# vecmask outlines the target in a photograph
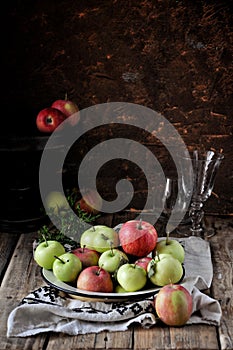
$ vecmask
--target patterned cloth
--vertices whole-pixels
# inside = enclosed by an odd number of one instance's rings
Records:
[[[154,307],[154,302],[156,295],[140,300],[134,300],[108,303],[104,302],[89,302],[72,299],[56,289],[48,286],[43,286],[25,297],[20,304],[10,314],[8,318],[8,323],[7,336],[25,337],[44,332],[61,332],[72,335],[91,333],[98,333],[102,331],[124,331],[132,324],[138,324],[145,328],[151,327],[157,324],[158,320]],[[193,312],[187,324],[198,323],[204,323],[214,325],[219,325],[221,318],[221,308],[219,302],[200,291],[209,288],[211,284],[213,273],[209,246],[208,242],[196,237],[181,239],[185,249],[185,277],[181,284],[188,289],[192,294],[193,302]]]
[[[110,303],[100,302],[84,302],[79,300],[67,298],[62,293],[51,287],[43,286],[33,292],[23,299],[21,304],[10,315],[8,321],[8,331],[7,336],[28,336],[47,331],[61,332],[73,335],[78,334],[95,333],[106,330],[113,331],[126,330],[132,322],[140,323],[143,327],[148,327],[156,323],[156,316],[153,304],[153,297],[139,302]]]

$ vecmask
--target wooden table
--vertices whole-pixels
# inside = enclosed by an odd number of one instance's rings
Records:
[[[146,350],[151,349],[201,349],[205,350],[226,349],[233,349],[233,289],[232,285],[233,271],[233,226],[231,217],[207,217],[207,224],[215,231],[215,235],[209,238],[210,242],[214,269],[213,283],[209,292],[211,296],[220,301],[223,313],[221,323],[219,327],[204,325],[188,325],[181,327],[156,326],[148,330],[135,326],[124,332],[103,332],[99,334],[91,334],[72,336],[61,334],[48,333],[26,338],[6,338],[7,318],[12,309],[17,306],[21,299],[31,291],[46,283],[42,279],[40,269],[34,261],[32,254],[32,243],[38,233],[0,233],[0,268],[1,278],[0,301],[0,318],[1,322],[0,333],[0,349],[23,350],[41,349],[45,350],[60,349],[138,349]],[[129,218],[123,214],[118,216],[110,215],[103,219],[106,225],[115,225]]]

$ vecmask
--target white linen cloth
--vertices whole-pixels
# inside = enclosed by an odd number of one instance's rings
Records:
[[[37,334],[43,332],[61,332],[72,335],[91,333],[98,333],[102,331],[124,331],[133,323],[139,324],[143,327],[148,328],[157,324],[158,320],[154,307],[154,298],[156,298],[156,294],[142,300],[131,300],[127,301],[106,303],[107,302],[90,302],[72,299],[50,286],[44,286],[32,292],[23,299],[19,306],[12,310],[8,318],[7,331],[7,337],[25,337]],[[187,324],[198,323],[203,323],[213,325],[219,325],[221,320],[221,308],[218,301],[203,293],[203,290],[208,289],[211,285],[213,273],[209,243],[198,237],[191,237],[187,238],[178,239],[184,247],[185,251],[185,276],[181,284],[192,293],[193,301],[193,312]]]

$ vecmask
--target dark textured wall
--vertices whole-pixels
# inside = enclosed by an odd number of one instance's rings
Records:
[[[59,1],[25,1],[9,2],[0,15],[4,16],[2,67],[2,83],[4,90],[2,97],[2,109],[4,113],[2,134],[19,137],[26,135],[44,136],[36,130],[35,119],[39,110],[50,105],[55,99],[68,97],[77,103],[81,109],[100,103],[120,101],[136,103],[153,109],[163,114],[176,128],[188,146],[208,148],[223,149],[225,159],[219,171],[213,195],[206,205],[210,212],[232,213],[233,183],[232,167],[233,73],[232,55],[233,51],[232,9],[230,2],[222,1],[132,1],[128,0],[80,1],[65,0]],[[113,192],[112,179],[127,175],[135,185],[136,197],[132,206],[139,207],[146,197],[146,182],[139,169],[128,164],[116,165],[113,177],[112,167],[102,172],[98,181],[106,198],[110,198]],[[140,135],[133,129],[131,135],[158,155],[164,168],[169,169],[170,163],[163,150],[150,135]],[[109,127],[93,131],[92,137],[81,139],[74,156],[81,159],[84,153],[91,148],[92,141],[86,140],[106,139],[109,135]],[[124,135],[125,131],[117,128],[117,136]]]

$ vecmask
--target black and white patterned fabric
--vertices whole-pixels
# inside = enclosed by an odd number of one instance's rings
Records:
[[[51,286],[46,285],[33,291],[25,297],[17,307],[12,310],[8,318],[7,331],[7,337],[24,337],[33,335],[44,332],[61,332],[72,335],[91,333],[98,333],[102,331],[122,331],[126,330],[133,324],[137,324],[143,327],[148,328],[156,325],[158,321],[154,307],[154,299],[156,295],[140,300],[133,300],[109,303],[101,301],[83,301],[71,298]],[[211,286],[213,273],[209,243],[196,237],[191,237],[182,239],[185,250],[185,276],[181,284],[192,293],[193,303],[193,312],[187,324],[198,323],[204,323],[214,325],[219,325],[221,318],[221,308],[218,301],[201,292]]]
[[[77,300],[73,300],[65,296],[65,294],[52,287],[48,286],[44,286],[29,294],[28,296],[23,299],[20,305],[52,305],[58,307],[65,307],[78,315],[80,319],[87,320],[97,321],[99,319],[103,322],[120,321],[123,319],[127,319],[135,317],[139,315],[150,313],[155,316],[156,315],[155,310],[153,305],[154,297],[147,298],[142,301],[113,302],[114,303],[100,302],[85,302]]]
[[[153,305],[153,297],[148,298],[140,301],[130,302],[129,301],[120,303],[116,302],[111,303],[103,302],[85,302],[67,297],[61,292],[52,287],[47,286],[43,286],[25,297],[17,308],[13,310],[8,319],[8,336],[28,336],[47,331],[61,332],[73,335],[77,334],[96,333],[105,330],[115,331],[120,330],[125,330],[129,327],[131,323],[136,323],[140,324],[144,327],[150,327],[156,323],[156,314]]]

